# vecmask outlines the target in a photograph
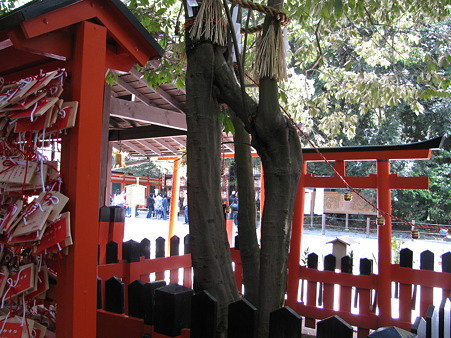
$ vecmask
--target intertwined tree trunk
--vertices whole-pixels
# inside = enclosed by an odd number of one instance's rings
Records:
[[[278,89],[276,81],[268,78],[260,78],[260,95],[258,104],[247,95],[243,95],[233,70],[227,62],[224,54],[226,49],[205,41],[194,43],[188,40],[187,47],[188,65],[186,79],[187,100],[188,204],[194,275],[194,286],[196,291],[207,289],[217,298],[220,304],[220,324],[218,330],[218,335],[222,334],[226,324],[225,309],[229,303],[239,298],[233,276],[231,260],[223,218],[220,194],[220,141],[221,129],[218,121],[219,103],[226,103],[235,113],[252,139],[252,145],[258,153],[262,161],[265,178],[265,202],[263,215],[261,221],[261,238],[259,278],[249,283],[260,283],[254,288],[255,296],[251,296],[259,311],[259,338],[268,337],[269,313],[283,306],[286,285],[288,252],[294,201],[302,164],[301,148],[296,129],[288,119],[282,115],[278,103]],[[253,238],[249,235],[248,240],[240,241],[240,246],[250,243],[252,251],[258,251]],[[247,252],[243,259],[259,263],[254,253]],[[249,225],[255,234],[255,223]],[[241,219],[246,217],[240,208]],[[240,201],[245,198],[240,192]]]

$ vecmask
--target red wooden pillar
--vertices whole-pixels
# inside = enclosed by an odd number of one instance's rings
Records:
[[[302,167],[301,176],[299,180],[297,193],[295,201],[293,218],[292,223],[292,231],[290,243],[290,250],[288,260],[288,271],[287,294],[287,305],[295,310],[298,298],[299,278],[300,255],[301,251],[301,243],[304,224],[305,189],[304,180],[307,169],[307,165],[305,162]]]
[[[178,218],[178,206],[180,186],[180,177],[179,173],[180,159],[174,159],[174,166],[172,178],[172,192],[170,204],[169,232],[168,243],[169,249],[170,253],[170,240],[174,235],[174,225]]]
[[[389,326],[392,319],[391,300],[391,262],[392,252],[391,248],[392,234],[392,220],[390,216],[392,211],[391,206],[390,173],[390,165],[389,160],[377,160],[377,200],[378,208],[387,214],[381,214],[385,219],[385,225],[378,227],[378,297],[377,299],[379,308],[378,327]]]
[[[74,244],[70,249],[70,255],[63,258],[61,268],[58,273],[58,286],[57,290],[58,312],[57,336],[66,338],[95,337],[96,333],[96,299],[97,253],[100,182],[100,169],[103,101],[106,46],[106,28],[89,22],[83,22],[77,26],[71,79],[72,99],[79,101],[79,108],[76,127],[68,131],[62,142],[62,155],[61,170],[66,194],[70,197],[69,206]]]

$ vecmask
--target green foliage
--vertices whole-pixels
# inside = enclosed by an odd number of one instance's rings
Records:
[[[17,0],[3,0],[5,1],[0,1],[0,15],[2,15],[14,9],[15,8],[19,5],[19,1]]]
[[[419,141],[441,135],[449,136],[451,103],[450,92],[451,47],[449,43],[451,32],[450,1],[399,0],[394,2],[389,0],[291,0],[285,3],[284,10],[292,18],[289,27],[289,61],[288,81],[280,83],[280,102],[316,146],[399,144]],[[173,83],[183,89],[186,63],[184,51],[183,12],[180,16],[181,3],[174,0],[131,0],[125,2],[167,52],[159,64],[144,68],[144,79],[154,88],[164,83]],[[404,176],[427,175],[431,177],[431,187],[429,191],[402,190],[394,192],[393,210],[397,216],[422,221],[449,222],[449,186],[449,153],[442,152],[443,160],[435,156],[432,161],[392,161],[392,171]],[[247,75],[252,75],[256,35],[247,35],[245,70]],[[374,165],[363,161],[347,168],[350,174],[364,176],[375,172]],[[223,123],[224,131],[233,133],[233,124],[224,112],[218,118]],[[253,11],[250,21],[250,27],[263,23],[263,15]],[[316,173],[330,174],[330,168],[319,165],[308,168]],[[250,85],[246,90],[257,99],[259,89]],[[244,27],[249,12],[243,9],[242,22]]]
[[[184,42],[181,35],[185,34],[181,30],[183,26],[183,15],[181,11],[183,3],[175,0],[159,0],[151,2],[147,0],[129,0],[124,1],[132,12],[165,50],[165,54],[159,61],[157,65],[154,64],[149,67],[145,67],[139,70],[144,71],[144,79],[152,88],[156,88],[162,84],[171,83],[175,84],[178,88],[184,88],[186,61],[184,50]]]
[[[403,243],[402,240],[398,239],[395,237],[393,237],[391,242],[392,254],[393,263],[395,264],[399,264],[400,254],[401,247]]]
[[[106,83],[111,86],[118,83],[119,74],[114,72],[108,71],[105,78]]]
[[[162,176],[162,172],[160,168],[153,162],[150,161],[139,165],[133,165],[133,163],[127,163],[127,167],[122,170],[126,174],[130,174],[134,175],[138,177],[148,177],[153,178],[160,177]]]

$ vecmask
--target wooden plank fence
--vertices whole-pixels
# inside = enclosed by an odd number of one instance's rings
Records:
[[[156,290],[167,285],[178,290],[185,290],[192,296],[192,272],[189,239],[189,235],[184,238],[184,253],[179,255],[180,239],[175,236],[171,239],[170,256],[166,257],[166,240],[160,237],[155,242],[155,259],[150,259],[151,242],[145,239],[140,242],[130,241],[118,244],[112,241],[105,244],[105,264],[98,265],[98,337],[120,337],[116,334],[126,328],[131,333],[126,336],[135,337],[131,332],[135,332],[137,337],[152,333],[152,337],[166,337],[171,335],[154,331],[154,313],[162,313],[162,310],[153,310]],[[284,327],[293,327],[293,331],[298,331],[297,325],[301,323],[301,316],[305,317],[305,326],[319,329],[319,323],[330,318],[340,318],[335,324],[340,321],[354,327],[360,337],[368,337],[371,329],[377,329],[377,275],[373,273],[373,261],[368,259],[360,259],[358,274],[353,275],[353,263],[348,255],[341,259],[341,270],[335,269],[336,261],[335,256],[327,255],[324,259],[324,271],[318,270],[318,255],[312,252],[307,258],[307,266],[299,266],[300,294],[296,309],[284,308],[278,320],[274,319],[272,329],[277,331],[278,337],[294,337],[279,331]],[[446,337],[450,330],[450,310],[449,299],[451,284],[450,252],[442,255],[442,272],[433,271],[434,261],[434,254],[427,250],[420,254],[420,269],[413,269],[412,251],[404,248],[400,253],[400,264],[392,264],[393,282],[399,284],[397,295],[399,299],[399,317],[391,323],[399,329],[410,330],[412,325],[409,319],[416,303],[420,303],[420,313],[425,319],[417,319],[418,323],[413,329],[420,333],[425,332],[445,332],[438,335],[427,335],[423,337]],[[231,327],[234,337],[240,337],[238,330],[251,328],[253,305],[242,303],[231,305]],[[214,327],[214,305],[210,304],[209,310],[205,310],[200,317],[190,317],[191,330],[208,330],[203,326]],[[242,284],[242,274],[239,250],[231,248],[236,280],[239,289]],[[435,311],[431,310],[433,288],[440,288],[445,300]],[[211,297],[207,292],[194,295],[190,304],[200,303],[207,308]],[[190,330],[180,330],[179,337],[190,337]],[[286,316],[293,324],[280,324]],[[239,318],[247,318],[247,325],[239,324]],[[435,329],[430,328],[437,322],[443,323]],[[205,313],[212,314],[211,318],[207,320]],[[248,331],[242,337],[252,337]],[[123,254],[119,260],[119,252]]]

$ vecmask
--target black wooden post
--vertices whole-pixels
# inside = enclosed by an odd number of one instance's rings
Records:
[[[173,236],[170,240],[170,256],[178,256],[179,254],[180,238],[177,236]]]
[[[112,241],[111,241],[106,244],[106,264],[113,264],[118,262],[118,245],[116,242]]]
[[[146,259],[150,259],[151,245],[150,240],[146,238],[144,238],[140,243],[140,257],[144,257]]]
[[[301,338],[302,322],[302,318],[294,311],[288,307],[284,307],[270,313],[269,338]]]
[[[147,325],[154,325],[154,316],[155,294],[155,290],[161,287],[166,286],[166,281],[153,281],[155,282],[146,283],[143,287],[142,300],[143,304],[144,316],[144,323]]]
[[[164,238],[160,237],[159,236],[156,240],[156,252],[155,256],[156,258],[160,258],[165,257],[165,244],[166,240]]]
[[[97,279],[97,309],[102,309],[102,281],[98,276]]]
[[[233,303],[228,306],[228,338],[257,338],[257,309],[249,302],[245,298]]]
[[[353,328],[346,322],[338,316],[333,316],[318,322],[317,327],[317,338],[353,338]]]
[[[171,337],[175,337],[181,334],[181,329],[190,327],[190,320],[191,298],[193,294],[193,290],[174,283],[167,286],[162,287],[155,290],[155,311],[154,316],[155,320],[154,327],[155,332],[167,335]]]
[[[139,262],[140,258],[140,244],[137,242],[133,240],[129,240],[129,241],[123,243],[122,259],[127,261],[128,263],[135,262]]]
[[[190,236],[188,233],[184,238],[184,254],[190,254],[191,252]]]
[[[128,285],[128,315],[132,317],[140,318],[144,319],[143,296],[142,298],[143,293],[144,283],[140,280],[136,280]]]
[[[111,312],[119,314],[124,314],[124,285],[121,280],[114,276],[107,280],[105,284],[105,310]]]
[[[420,295],[421,293],[420,302],[420,315],[425,317],[432,299],[433,299],[433,288],[426,286],[420,286]],[[426,250],[420,254],[420,269],[425,270],[434,271],[434,253],[428,250]]]
[[[351,257],[348,255],[345,256],[341,258],[341,270],[343,273],[347,273],[352,274],[353,272],[353,263]]]
[[[192,296],[191,303],[191,324],[190,337],[195,338],[210,338],[215,336],[217,317],[217,300],[207,291],[202,291]]]
[[[441,256],[442,260],[442,272],[444,272],[451,273],[451,252],[447,252]]]

